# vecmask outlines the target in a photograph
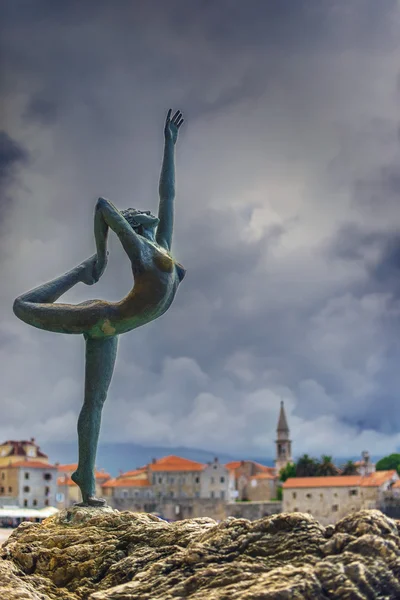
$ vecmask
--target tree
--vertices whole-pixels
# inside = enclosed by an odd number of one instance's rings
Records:
[[[317,468],[317,474],[320,476],[334,476],[338,474],[338,470],[336,466],[332,463],[332,456],[322,455],[321,460]]]
[[[358,474],[358,470],[357,466],[352,460],[348,460],[342,467],[342,470],[341,475],[354,475]]]
[[[287,479],[291,478],[296,477],[296,465],[293,463],[289,463],[279,471],[279,480],[284,483]]]
[[[316,476],[318,471],[318,462],[307,454],[305,454],[298,459],[296,467],[296,477],[309,477]]]
[[[377,462],[375,467],[376,471],[389,470],[396,470],[400,475],[400,454],[396,453],[387,456],[381,459]]]

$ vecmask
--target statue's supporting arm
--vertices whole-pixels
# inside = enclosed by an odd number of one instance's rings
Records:
[[[99,268],[101,268],[103,263],[106,259],[106,247],[108,228],[112,229],[116,233],[120,240],[125,251],[132,262],[136,261],[141,258],[141,254],[143,246],[139,235],[136,234],[129,223],[117,208],[109,201],[103,198],[99,198],[96,205],[95,216],[95,234],[97,249],[99,256]]]
[[[171,110],[169,110],[165,125],[164,134],[165,138],[164,151],[159,187],[159,193],[160,199],[158,216],[159,220],[156,237],[157,243],[170,251],[172,242],[175,194],[175,146],[177,139],[179,127],[183,124],[182,114],[177,110],[171,120]]]

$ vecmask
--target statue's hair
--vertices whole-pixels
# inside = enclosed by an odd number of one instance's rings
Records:
[[[132,227],[133,228],[138,228],[143,225],[141,224],[143,223],[138,222],[135,217],[140,214],[144,214],[148,216],[156,218],[154,215],[152,215],[151,211],[143,211],[132,208],[128,208],[119,212],[121,212],[121,213]]]

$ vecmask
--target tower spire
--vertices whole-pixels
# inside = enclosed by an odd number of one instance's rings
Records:
[[[285,402],[281,401],[280,406],[280,411],[277,429],[277,433],[284,432],[288,434],[289,434],[289,429],[285,412],[284,405],[284,403]]]
[[[283,402],[282,400],[280,404],[280,409],[277,427],[277,438],[275,442],[276,446],[276,456],[275,460],[276,472],[279,473],[281,469],[285,467],[288,463],[292,461],[291,450],[291,441],[289,438],[290,433]]]

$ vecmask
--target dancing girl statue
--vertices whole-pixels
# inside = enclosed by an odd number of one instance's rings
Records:
[[[105,506],[106,500],[95,497],[95,462],[101,422],[101,414],[113,373],[117,352],[118,336],[148,323],[163,315],[172,303],[179,285],[185,274],[185,270],[171,255],[175,190],[175,146],[183,118],[179,110],[172,117],[169,109],[164,128],[165,145],[159,188],[160,197],[158,218],[149,211],[142,211],[131,208],[120,211],[108,200],[99,197],[95,208],[94,231],[97,253],[63,275],[20,296],[15,300],[13,308],[15,315],[29,325],[51,332],[84,335],[86,347],[84,402],[78,421],[79,463],[71,479],[79,486],[82,496],[82,506]],[[115,232],[131,262],[134,284],[127,296],[117,303],[100,300],[89,300],[76,305],[56,303],[59,298],[79,282],[89,285],[95,284],[104,272],[107,262],[107,241],[109,229]]]

